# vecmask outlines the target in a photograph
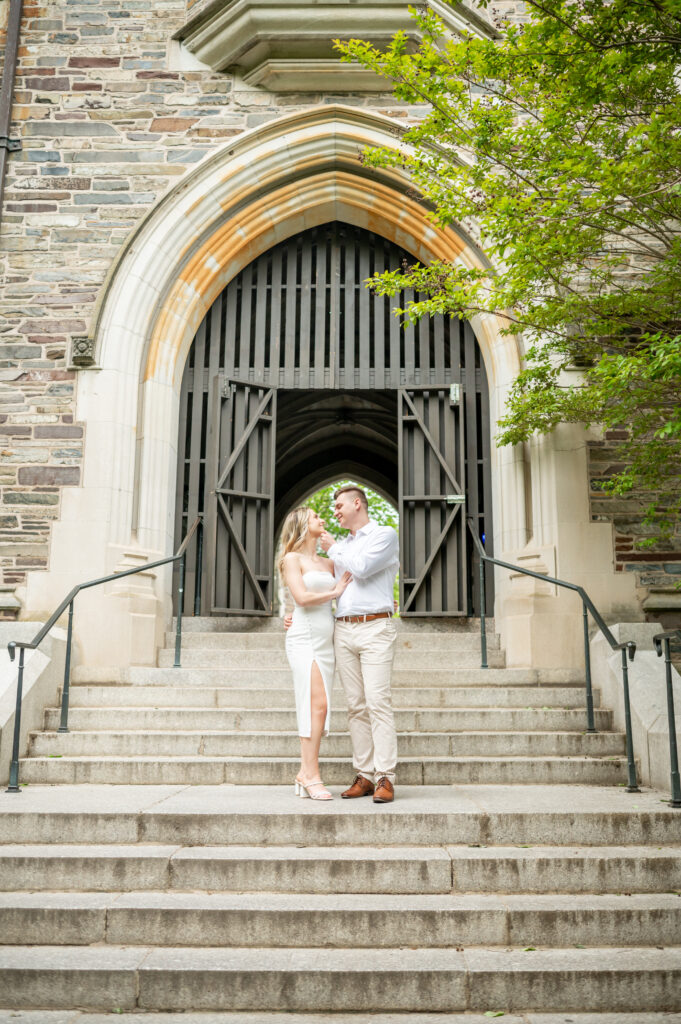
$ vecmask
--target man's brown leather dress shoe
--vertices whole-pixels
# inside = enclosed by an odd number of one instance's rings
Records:
[[[374,793],[374,784],[358,773],[349,789],[341,793],[341,798],[356,798],[370,795]]]
[[[378,803],[383,803],[392,802],[394,799],[394,787],[387,777],[380,778],[373,798],[373,802]]]

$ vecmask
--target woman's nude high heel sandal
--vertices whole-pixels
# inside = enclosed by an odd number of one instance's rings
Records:
[[[296,778],[294,783],[295,787],[295,793],[303,799],[308,798],[315,800],[327,801],[333,799],[333,795],[325,788],[321,780],[315,781],[307,784]],[[312,790],[317,790],[317,792],[312,792]]]

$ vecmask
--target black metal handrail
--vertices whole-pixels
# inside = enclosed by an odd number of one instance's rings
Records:
[[[20,792],[19,781],[19,757],[24,661],[24,650],[37,648],[68,606],[67,638],[59,733],[68,733],[68,725],[74,600],[80,591],[170,563],[180,562],[174,667],[180,667],[182,616],[187,548],[197,529],[197,572],[195,586],[194,613],[198,615],[201,585],[203,517],[199,515],[194,521],[177,551],[174,555],[133,568],[124,570],[76,585],[30,642],[12,641],[7,644],[10,660],[14,661],[16,649],[19,648],[19,658],[12,758],[7,792]]]
[[[502,561],[486,554],[483,545],[472,524],[473,516],[467,516],[467,522],[480,562],[481,668],[488,669],[486,629],[486,595],[485,562],[577,592],[582,601],[585,666],[587,733],[596,733],[594,716],[588,619],[589,612],[612,649],[621,651],[623,682],[628,779],[627,792],[641,792],[638,786],[633,747],[627,658],[634,661],[637,644],[631,640],[618,643],[586,592],[581,586],[530,570],[524,567]]]
[[[679,770],[673,689],[672,684],[670,642],[675,639],[681,642],[681,629],[677,629],[659,633],[654,636],[653,640],[658,658],[664,654],[666,682],[670,756],[671,793],[670,806],[674,808],[681,808],[681,784]]]

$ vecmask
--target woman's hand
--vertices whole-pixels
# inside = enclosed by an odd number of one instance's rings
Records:
[[[334,588],[333,596],[336,598],[340,597],[352,580],[352,574],[346,570]]]

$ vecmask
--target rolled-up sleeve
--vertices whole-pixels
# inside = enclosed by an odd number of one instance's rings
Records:
[[[354,551],[353,545],[343,544],[335,544],[329,549],[328,554],[334,561],[336,576],[339,572],[350,571],[355,578],[364,579],[398,562],[398,539],[397,534],[391,527],[385,527],[373,531],[366,543]]]

